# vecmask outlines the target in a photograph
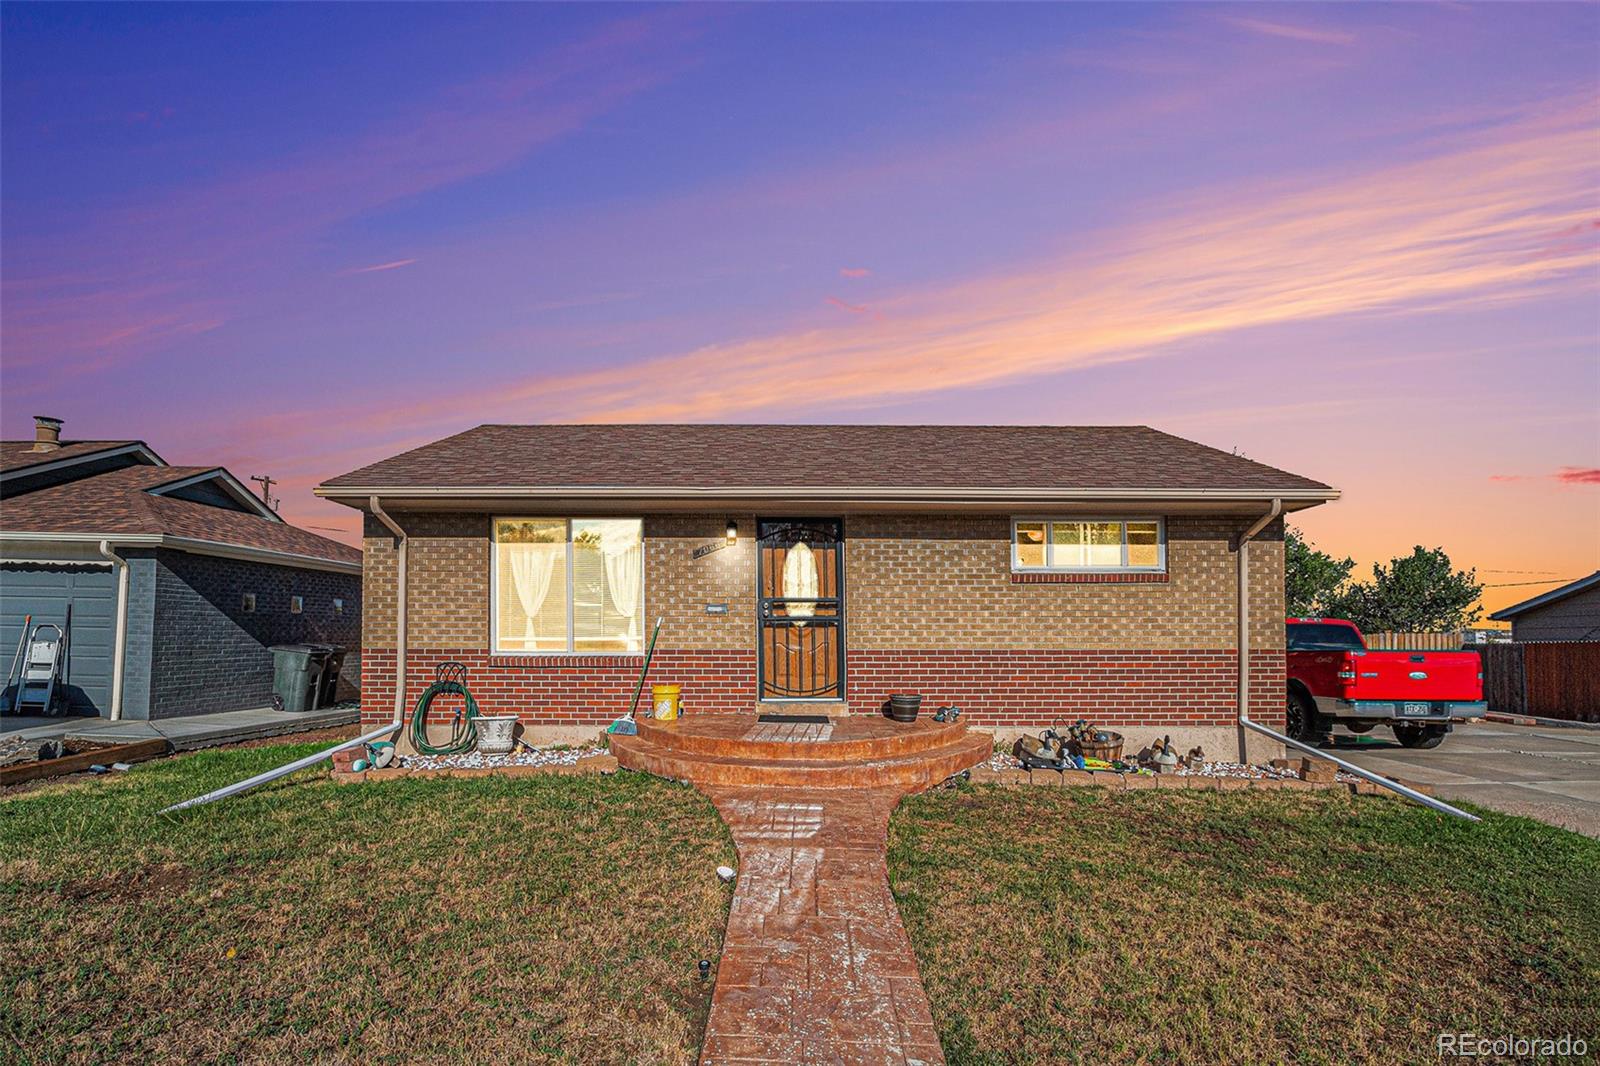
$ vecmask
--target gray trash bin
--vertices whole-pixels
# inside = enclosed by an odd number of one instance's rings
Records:
[[[317,708],[321,675],[326,659],[325,645],[287,644],[272,647],[274,658],[274,693],[282,711],[303,712]]]

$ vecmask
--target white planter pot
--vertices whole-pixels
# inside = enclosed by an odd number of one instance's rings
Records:
[[[514,733],[518,719],[516,715],[508,716],[485,716],[474,719],[477,732],[477,751],[482,754],[508,754],[514,749]]]

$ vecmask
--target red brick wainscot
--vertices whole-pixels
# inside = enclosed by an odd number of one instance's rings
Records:
[[[1015,651],[868,651],[847,653],[849,703],[852,713],[875,713],[890,692],[919,692],[928,711],[943,704],[959,704],[968,723],[981,726],[1041,726],[1082,717],[1104,725],[1230,726],[1236,718],[1237,656],[1233,650],[1051,651],[1019,650]],[[1269,726],[1284,723],[1286,672],[1283,651],[1252,652],[1251,717]]]
[[[851,713],[876,714],[891,691],[921,692],[927,711],[947,702],[961,705],[968,723],[983,726],[1040,726],[1084,717],[1105,725],[1225,726],[1234,723],[1237,656],[1232,650],[1016,651],[971,650],[967,651],[847,651],[847,689]],[[627,708],[643,660],[641,655],[504,656],[477,649],[423,649],[408,654],[407,708],[412,707],[443,661],[454,660],[466,664],[469,685],[484,714],[518,714],[529,725],[605,725]],[[686,713],[755,712],[757,705],[754,652],[658,649],[646,683],[681,683]],[[1264,724],[1281,726],[1284,720],[1285,662],[1283,651],[1252,652],[1251,716]],[[362,720],[379,723],[392,716],[394,676],[394,650],[368,648],[363,653]]]
[[[467,667],[467,684],[484,715],[518,714],[529,725],[607,725],[627,709],[645,659],[642,654],[510,656],[492,654],[483,649],[413,649],[407,655],[407,714],[434,679],[437,665],[447,661],[459,661]],[[687,651],[662,648],[655,653],[640,705],[648,708],[651,683],[683,684],[686,713],[751,712],[756,704],[755,653],[735,651]],[[362,719],[376,724],[391,719],[393,711],[395,651],[369,648],[363,651]]]

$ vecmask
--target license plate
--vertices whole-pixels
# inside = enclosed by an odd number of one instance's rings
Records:
[[[1401,705],[1401,714],[1404,716],[1427,716],[1431,714],[1431,707],[1429,703],[1408,702]]]

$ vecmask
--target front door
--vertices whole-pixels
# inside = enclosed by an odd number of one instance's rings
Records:
[[[844,625],[842,523],[833,519],[774,519],[758,521],[758,589],[759,693],[762,700],[842,700],[844,696]]]

